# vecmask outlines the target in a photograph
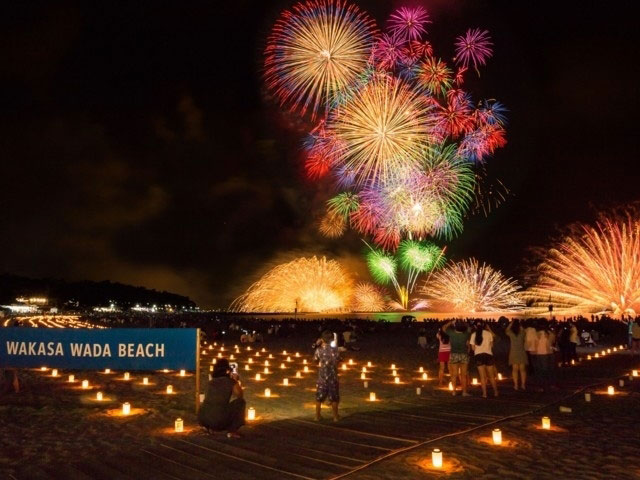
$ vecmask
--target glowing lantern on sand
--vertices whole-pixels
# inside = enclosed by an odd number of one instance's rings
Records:
[[[267,387],[264,391],[264,396],[268,398],[271,397],[271,390],[268,388]]]
[[[615,390],[613,386],[608,386],[607,391],[608,395],[613,395],[615,394]]]
[[[129,402],[125,402],[122,406],[122,414],[125,415],[129,415],[130,413],[131,407]]]
[[[103,396],[102,392],[97,392],[96,396],[96,400],[98,401],[102,401],[103,400]]]
[[[58,371],[57,369],[53,369],[51,375],[53,377],[57,377],[58,375]]]
[[[143,377],[143,385],[147,385],[149,384],[149,380],[148,377]]]
[[[501,430],[496,428],[497,429],[493,429],[492,434],[493,443],[496,445],[500,445],[502,442],[502,435]]]
[[[167,385],[166,389],[166,393],[168,394],[172,394],[173,392],[173,386],[171,385]]]
[[[180,376],[183,377],[186,375],[186,371],[183,369],[181,369],[180,372]]]
[[[376,393],[374,392],[370,392],[369,397],[369,401],[373,402],[376,401]]]
[[[250,422],[251,421],[255,420],[255,415],[256,413],[254,408],[252,407],[250,407],[247,412],[247,418]]]
[[[84,389],[88,389],[89,387],[89,381],[87,380],[83,380],[82,383],[82,388]]]
[[[551,422],[549,417],[545,416],[543,417],[542,418],[542,428],[548,430],[550,430],[551,426]]]
[[[442,450],[435,448],[432,452],[432,464],[434,468],[442,468],[443,462],[443,455],[441,451]]]
[[[180,418],[179,418],[175,420],[174,428],[175,432],[180,433],[184,431],[184,427],[183,420]]]

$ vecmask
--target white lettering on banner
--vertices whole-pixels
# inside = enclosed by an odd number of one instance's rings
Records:
[[[109,344],[100,344],[78,343],[71,343],[70,346],[71,351],[71,355],[75,357],[112,357],[111,352]]]
[[[62,344],[59,342],[30,342],[6,341],[7,354],[12,355],[37,356],[64,356],[64,352]]]
[[[142,357],[147,357],[151,358],[156,357],[164,357],[164,344],[155,344],[149,343],[145,345],[140,343],[137,344],[133,343],[124,344],[120,343],[118,346],[118,357],[129,357],[133,358]]]

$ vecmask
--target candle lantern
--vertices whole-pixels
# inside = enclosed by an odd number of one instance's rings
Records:
[[[478,379],[474,377],[472,380],[472,385],[478,385]]]
[[[124,375],[124,380],[129,380],[130,378],[130,374],[129,372],[125,372]]]
[[[260,373],[256,373],[255,378],[255,380],[261,380],[261,375]]]
[[[307,360],[305,358],[303,361],[303,365],[306,365],[307,364]]]
[[[499,373],[497,374],[498,380],[502,380],[503,378],[503,377],[501,373]]]
[[[626,384],[625,383],[623,379],[620,379],[619,382],[619,386],[622,387]]]
[[[58,371],[57,369],[53,369],[51,375],[53,377],[57,377],[58,375]]]
[[[269,366],[270,364],[268,360],[265,360],[264,364],[265,366]]]
[[[354,361],[353,363],[353,359],[349,359],[349,365],[353,365]]]
[[[75,381],[75,376],[73,375],[69,375],[68,380],[69,383],[74,383]]]
[[[300,356],[299,352],[296,352],[295,356],[297,357],[301,357]]]
[[[391,367],[392,370],[395,370],[396,369],[396,365],[394,364],[392,364]]]
[[[421,387],[417,387],[416,389],[416,393],[417,395],[421,395]]]
[[[585,394],[585,401],[587,402],[591,402],[591,393],[587,392]]]
[[[265,388],[264,392],[264,396],[268,398],[271,396],[271,390],[269,388]]]
[[[443,464],[443,455],[441,450],[437,448],[432,451],[432,464],[434,468],[442,468]]]
[[[84,389],[88,389],[89,387],[89,381],[87,380],[83,380],[82,383],[82,388]]]
[[[287,355],[287,351],[285,350],[283,350],[282,354],[285,355]]]
[[[284,378],[283,380],[283,384],[284,386],[288,386],[289,384],[288,378]]]
[[[454,389],[453,383],[451,382],[449,382],[448,389],[451,391],[455,390]]]
[[[543,417],[542,418],[542,428],[548,430],[550,430],[551,426],[551,421],[549,417],[545,416]]]
[[[304,366],[304,372],[307,373],[308,373],[309,369],[308,370],[308,366]]]
[[[365,373],[361,373],[361,377],[360,375],[361,380],[365,380],[366,379],[366,375]]]
[[[345,364],[342,365],[342,370],[345,371],[347,370],[347,365]]]
[[[169,371],[169,370],[165,368],[164,370],[163,368],[163,373],[168,373]]]
[[[265,375],[266,374],[269,374],[270,372],[268,367],[265,367],[263,371]]]
[[[365,373],[367,372],[367,368],[366,367],[362,367],[362,372]]]
[[[592,356],[591,358],[591,355],[587,355],[587,360],[591,360]]]
[[[171,385],[167,385],[166,389],[166,393],[169,394],[173,394],[173,386]]]
[[[428,375],[426,372],[422,374],[422,380],[428,380]]]
[[[615,390],[613,386],[608,386],[607,391],[608,395],[613,395],[615,394]]]
[[[374,392],[370,392],[369,395],[369,401],[373,401],[372,402],[376,401],[376,393]]]
[[[46,366],[42,366],[41,369],[41,371],[46,371],[47,369],[47,367]]]
[[[271,354],[270,353],[268,358],[273,359],[273,355]]]
[[[638,370],[632,370],[632,377],[638,377],[639,375],[639,374]]]
[[[252,364],[253,363],[253,359],[251,358],[249,358],[248,361],[249,364]]]
[[[285,363],[281,363],[280,367],[281,369],[285,369],[286,368]]]
[[[180,376],[183,377],[186,375],[186,371],[183,369],[181,369],[180,372]]]
[[[364,381],[363,385],[366,390],[368,387],[368,381]]]
[[[287,356],[287,357],[286,361],[289,362],[291,362],[292,361],[290,356]]]
[[[399,384],[400,382],[400,378],[396,376],[394,380],[395,384]]]
[[[301,378],[301,373],[302,372],[298,371],[296,373],[296,378]]]
[[[255,413],[256,415],[255,409],[252,407],[250,407],[247,412],[247,418],[250,422],[251,421],[255,420],[256,416]]]
[[[247,363],[245,366],[245,371],[249,371],[250,369],[250,367]]]
[[[419,367],[419,373],[423,373],[424,371],[424,367],[420,366],[422,367]]]
[[[149,380],[148,377],[143,377],[143,382],[142,380],[143,385],[147,385],[149,384]]]
[[[502,442],[502,435],[501,430],[496,428],[497,429],[493,429],[492,434],[493,443],[496,445],[500,445]]]
[[[265,351],[266,353],[266,349],[263,347],[261,351],[264,353]]]
[[[174,429],[176,433],[180,433],[184,431],[184,424],[182,419],[180,418],[178,418],[175,420]]]
[[[392,376],[396,377],[397,375],[397,371],[395,370],[392,371]]]
[[[129,415],[131,407],[129,402],[125,402],[122,406],[122,414],[125,415]]]

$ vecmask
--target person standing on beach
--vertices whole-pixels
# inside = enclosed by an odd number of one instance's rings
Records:
[[[488,325],[481,321],[477,321],[475,325],[476,329],[471,335],[469,342],[472,349],[480,377],[482,390],[482,394],[483,398],[487,398],[487,380],[491,383],[495,397],[499,396],[497,387],[495,363],[492,350],[493,346],[494,336]]]
[[[453,387],[452,395],[456,396],[456,388],[457,378],[460,377],[460,380],[463,396],[470,396],[467,392],[468,383],[467,382],[467,372],[469,360],[468,347],[470,332],[468,326],[463,322],[459,320],[454,323],[453,320],[443,325],[442,330],[449,336],[451,348],[449,364],[449,370]]]
[[[439,364],[439,371],[438,376],[439,382],[439,386],[443,386],[445,365],[449,364],[450,358],[451,348],[449,336],[441,329],[437,332],[436,336],[439,342],[438,360]]]
[[[515,391],[519,389],[518,377],[520,377],[520,388],[525,391],[526,385],[526,378],[527,376],[526,369],[528,362],[527,352],[525,350],[525,331],[521,327],[519,319],[515,319],[507,326],[506,333],[510,340],[509,363],[512,367],[512,375]]]
[[[328,399],[331,403],[333,416],[333,421],[336,422],[340,419],[338,412],[339,398],[338,364],[340,360],[339,351],[336,344],[335,348],[330,345],[333,339],[332,331],[326,330],[322,332],[321,337],[316,343],[316,347],[314,359],[319,362],[318,377],[316,388],[316,421],[322,420],[321,411],[321,407],[323,402]]]

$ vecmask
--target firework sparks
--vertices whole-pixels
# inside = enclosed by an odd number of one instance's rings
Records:
[[[470,259],[451,264],[433,275],[429,281],[425,283],[422,289],[422,294],[449,309],[456,312],[467,312],[472,313],[481,312],[513,311],[524,307],[519,291],[519,287],[515,281],[506,277],[500,272],[485,264],[480,265],[476,259]]]
[[[321,106],[326,106],[332,96],[352,83],[365,68],[373,47],[376,30],[374,22],[354,5],[350,5],[341,0],[317,0],[295,5],[292,10],[284,12],[273,28],[266,50],[265,75],[268,87],[280,98],[281,104],[287,104],[303,113],[310,109],[313,117]]]
[[[418,168],[420,158],[429,145],[432,125],[431,107],[421,95],[399,80],[386,75],[378,75],[359,92],[357,96],[337,111],[330,124],[331,131],[341,145],[340,157],[345,166],[352,170],[359,185],[373,181],[385,182],[408,168]]]
[[[438,59],[430,57],[421,63],[418,69],[417,80],[422,87],[431,95],[445,94],[452,84],[452,72],[445,63]]]
[[[397,269],[397,263],[394,257],[381,250],[371,248],[366,257],[368,267],[375,281],[380,284],[385,285],[391,283],[395,280]]]
[[[427,10],[420,6],[414,8],[402,7],[393,13],[389,19],[390,31],[394,34],[402,38],[409,40],[418,40],[422,35],[427,33],[426,24],[431,23]]]
[[[315,257],[309,258],[300,258],[284,264],[279,265],[269,271],[258,281],[249,287],[246,293],[235,300],[231,306],[231,311],[250,312],[291,312],[297,309],[298,312],[340,312],[348,309],[353,290],[353,282],[350,275],[346,272],[338,262],[323,257],[319,259]]]
[[[456,62],[467,68],[470,64],[477,70],[479,65],[485,65],[487,60],[492,55],[492,43],[487,30],[481,30],[477,29],[470,29],[462,36],[457,37],[456,42]]]
[[[549,251],[546,258],[540,266],[540,277],[536,286],[527,294],[541,303],[550,301],[560,308],[565,308],[586,314],[607,311],[615,315],[635,315],[640,312],[640,218],[631,214],[618,217],[603,217],[595,226],[581,225],[570,235]]]
[[[380,312],[386,310],[386,304],[383,292],[377,287],[369,283],[359,283],[354,290],[353,305],[352,309],[356,312]]]
[[[346,220],[344,216],[329,211],[325,214],[320,222],[319,229],[320,233],[329,238],[338,238],[342,236],[346,230],[348,225]]]

